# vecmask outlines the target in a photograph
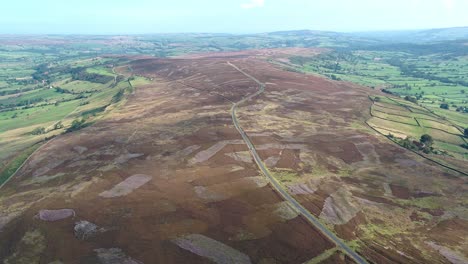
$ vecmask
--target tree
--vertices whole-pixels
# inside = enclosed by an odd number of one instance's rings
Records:
[[[74,119],[70,127],[65,131],[68,132],[72,132],[80,129],[86,126],[85,121],[85,119],[80,119],[82,120]]]
[[[45,128],[43,127],[38,127],[34,129],[31,133],[33,135],[38,135],[45,134]]]
[[[449,110],[447,109],[449,109],[449,105],[446,103],[442,103],[440,106],[440,108],[445,109]]]
[[[427,147],[431,147],[433,143],[433,139],[432,136],[428,135],[429,134],[425,134],[421,136],[420,141],[422,143]]]
[[[404,97],[404,99],[413,103],[417,103],[417,98],[416,98],[412,96],[408,96],[408,95]]]

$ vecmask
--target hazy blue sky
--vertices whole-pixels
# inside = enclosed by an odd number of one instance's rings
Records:
[[[434,28],[460,26],[468,26],[468,0],[227,0],[223,1],[217,0],[60,0],[9,0],[1,2],[0,33],[86,33],[91,34],[102,33],[107,34],[189,32],[213,32],[244,33],[299,29],[308,29],[344,31],[389,30]]]

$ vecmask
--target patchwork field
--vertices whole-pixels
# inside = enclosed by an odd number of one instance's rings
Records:
[[[132,83],[135,89],[121,105],[86,128],[59,136],[35,152],[19,172],[0,192],[0,258],[9,263],[50,263],[56,261],[70,263],[157,263],[353,263],[331,241],[317,230],[275,192],[249,155],[248,149],[232,123],[230,112],[231,104],[257,91],[259,85],[226,63],[231,62],[266,85],[265,92],[242,105],[238,111],[240,123],[255,146],[261,158],[288,192],[347,244],[371,263],[448,263],[450,258],[466,259],[468,228],[466,177],[444,169],[392,143],[366,126],[365,121],[370,118],[371,98],[382,94],[356,85],[283,70],[265,60],[272,56],[282,56],[287,50],[267,53],[257,52],[218,53],[168,59],[138,59],[114,70],[119,74],[140,76]],[[399,113],[401,107],[382,103],[381,107],[388,107]],[[392,121],[413,121],[397,118]]]
[[[430,135],[433,139],[433,150],[429,153],[420,153],[426,156],[464,172],[468,171],[468,167],[463,161],[468,158],[468,152],[462,146],[466,143],[466,139],[463,133],[464,129],[453,122],[449,119],[443,119],[436,114],[425,108],[394,97],[388,97],[377,96],[369,98],[373,103],[370,109],[371,117],[366,123],[384,135],[388,136],[393,140],[401,144],[404,139],[408,138],[418,142],[422,135]]]

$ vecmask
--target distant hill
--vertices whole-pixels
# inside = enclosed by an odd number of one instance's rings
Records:
[[[436,42],[444,41],[457,40],[468,39],[468,27],[454,27],[452,28],[442,28],[438,29],[418,30],[396,31],[387,31],[365,32],[353,33],[352,35],[360,37],[376,39],[377,40],[397,42],[421,43]]]

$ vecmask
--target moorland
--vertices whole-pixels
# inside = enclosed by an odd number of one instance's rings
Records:
[[[467,260],[468,233],[467,190],[468,124],[467,101],[468,43],[464,28],[421,32],[415,40],[402,33],[388,39],[379,34],[350,34],[314,31],[294,31],[247,35],[209,34],[180,34],[119,36],[0,36],[0,258],[6,263],[149,263],[380,263],[462,263]]]

